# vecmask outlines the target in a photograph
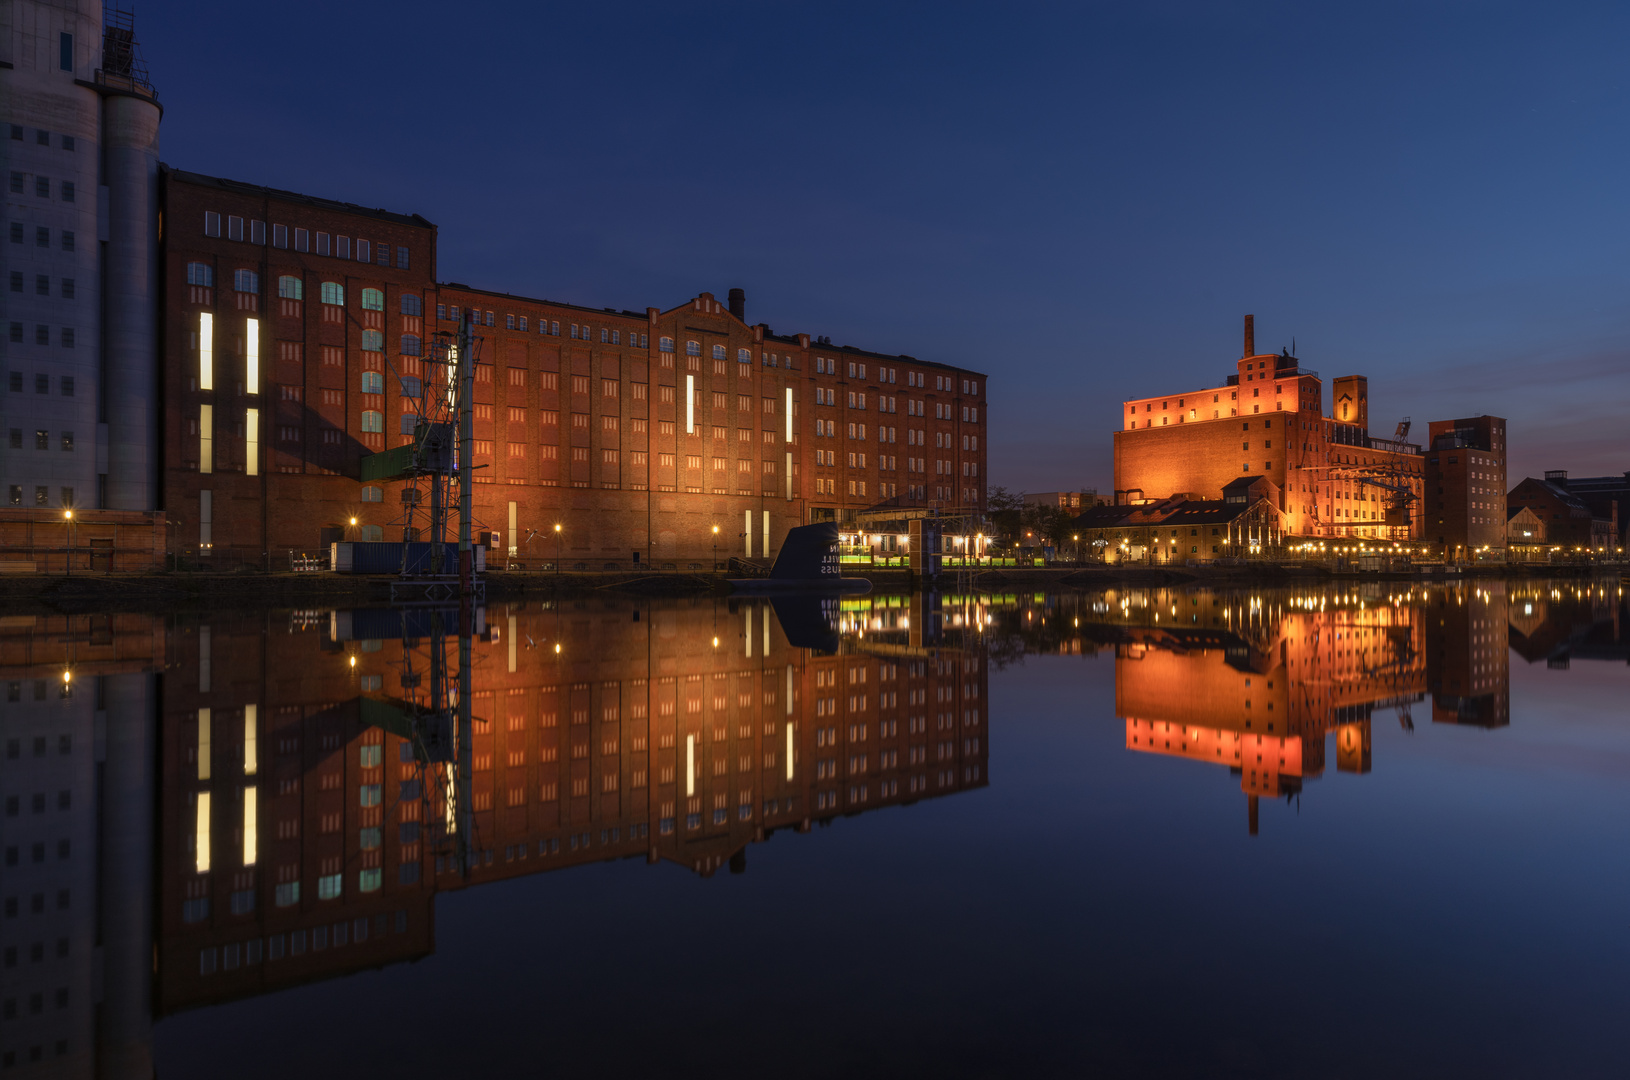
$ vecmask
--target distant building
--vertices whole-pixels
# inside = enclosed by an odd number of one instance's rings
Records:
[[[1096,506],[1098,501],[1096,488],[1084,488],[1079,491],[1064,491],[1029,493],[1022,493],[1021,498],[1026,506],[1046,506],[1078,512]]]
[[[1504,550],[1506,522],[1506,443],[1504,418],[1486,416],[1431,422],[1429,429],[1429,449],[1426,455],[1426,526],[1423,538],[1438,545],[1448,559],[1469,558],[1475,552]]]
[[[1393,439],[1371,438],[1368,429],[1367,378],[1355,375],[1334,380],[1332,415],[1323,415],[1323,380],[1287,351],[1277,355],[1255,352],[1253,317],[1246,316],[1244,353],[1224,385],[1124,402],[1120,427],[1115,434],[1115,504],[1134,505],[1162,500],[1184,492],[1212,501],[1236,478],[1260,476],[1273,483],[1285,535],[1321,538],[1404,539],[1420,537],[1423,518],[1423,464],[1421,448],[1406,441],[1410,422],[1400,423]]]
[[[1620,548],[1630,547],[1630,471],[1617,475],[1570,478],[1566,470],[1547,470],[1544,476],[1545,482],[1554,486],[1585,506],[1595,518],[1613,523],[1611,545]]]
[[[1507,508],[1506,549],[1511,558],[1527,561],[1537,560],[1545,561],[1549,546],[1546,541],[1545,523],[1528,506],[1516,506]]]
[[[1584,498],[1572,491],[1564,471],[1547,471],[1544,479],[1526,478],[1507,495],[1507,513],[1525,509],[1544,526],[1548,547],[1559,547],[1565,552],[1599,551],[1619,545],[1618,502],[1612,499],[1594,500],[1605,504],[1606,515],[1600,513]]]
[[[1111,564],[1144,562],[1157,565],[1243,556],[1283,542],[1282,514],[1277,509],[1280,492],[1265,476],[1243,477],[1224,487],[1222,499],[1203,499],[1184,493],[1160,501],[1131,506],[1101,506],[1090,508],[1072,522],[1073,541],[1088,558],[1096,556]]]

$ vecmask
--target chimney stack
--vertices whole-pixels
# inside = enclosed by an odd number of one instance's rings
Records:
[[[738,319],[745,322],[745,294],[742,288],[731,288],[728,293],[728,310]]]
[[[1254,334],[1254,315],[1248,314],[1244,316],[1244,357],[1250,357],[1255,355]]]

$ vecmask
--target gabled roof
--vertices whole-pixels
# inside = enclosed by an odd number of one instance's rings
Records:
[[[1230,523],[1252,510],[1262,498],[1243,503],[1220,500],[1200,500],[1170,499],[1159,503],[1136,506],[1102,506],[1089,509],[1072,520],[1072,527],[1086,529],[1157,527],[1167,525],[1193,526]]]
[[[1532,484],[1561,501],[1574,516],[1591,517],[1592,512],[1582,499],[1565,488],[1551,481],[1529,477],[1512,490],[1513,496],[1524,484]]]

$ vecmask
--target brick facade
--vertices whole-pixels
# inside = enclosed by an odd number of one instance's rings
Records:
[[[983,373],[840,346],[747,323],[741,293],[727,306],[707,292],[666,311],[594,309],[435,282],[436,228],[425,220],[170,170],[164,184],[165,508],[176,524],[178,551],[223,562],[281,561],[290,552],[316,549],[325,528],[355,539],[397,537],[406,522],[401,483],[361,484],[362,457],[409,441],[417,405],[411,384],[445,376],[434,343],[473,311],[477,327],[474,435],[476,525],[519,561],[554,559],[557,523],[564,560],[625,565],[728,555],[773,556],[788,528],[814,520],[852,520],[857,513],[984,509],[987,382]],[[208,388],[202,346],[206,316],[214,347]],[[251,372],[249,335],[258,334],[258,381]]]
[[[1114,441],[1116,503],[1133,503],[1185,494],[1197,499],[1217,499],[1227,484],[1243,476],[1263,475],[1280,489],[1279,509],[1287,538],[1409,539],[1421,536],[1423,466],[1419,448],[1401,441],[1372,438],[1368,435],[1367,383],[1360,375],[1334,380],[1334,416],[1324,416],[1322,379],[1289,355],[1253,354],[1250,342],[1226,384],[1183,393],[1125,401]]]

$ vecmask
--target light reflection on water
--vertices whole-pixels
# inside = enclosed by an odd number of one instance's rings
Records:
[[[15,1067],[178,1075],[368,1072],[538,1071],[537,1060],[645,1075],[890,1068],[967,1075],[1066,1070],[1125,1074],[1336,1075],[1545,1072],[1563,1039],[1573,1076],[1608,1070],[1610,1018],[1624,1007],[1625,824],[1630,636],[1617,583],[1573,581],[1301,590],[884,595],[826,605],[596,599],[484,609],[462,690],[455,615],[380,611],[12,618],[0,630],[4,706],[6,905],[0,1050]],[[730,1054],[697,1059],[675,1045],[728,1020]],[[473,719],[459,734],[461,691]]]

